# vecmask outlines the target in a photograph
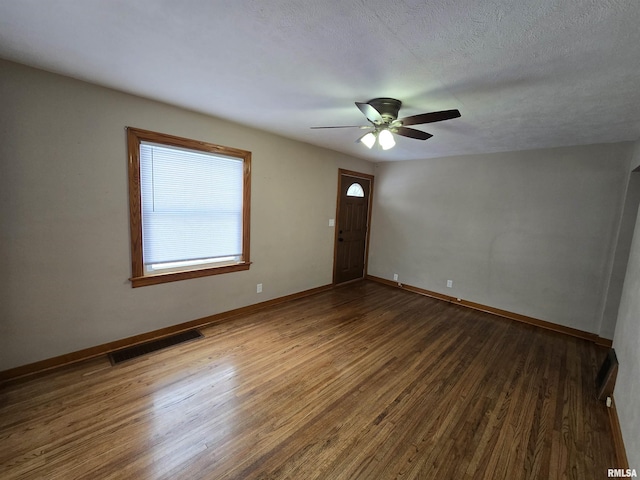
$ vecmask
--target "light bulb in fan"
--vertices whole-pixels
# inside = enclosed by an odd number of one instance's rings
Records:
[[[395,140],[392,133],[388,129],[384,129],[380,131],[378,137],[378,141],[383,150],[387,150],[395,146]]]
[[[376,139],[376,135],[372,132],[368,132],[368,133],[364,135],[358,139],[358,142],[363,143],[367,148],[371,149],[375,143]]]

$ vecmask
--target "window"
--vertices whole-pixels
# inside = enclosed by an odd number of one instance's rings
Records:
[[[132,286],[137,287],[179,280],[249,269],[250,162],[251,152],[128,127],[130,216],[132,268]]]
[[[365,196],[363,188],[360,184],[356,182],[350,185],[346,193],[347,196],[354,197],[363,197]]]

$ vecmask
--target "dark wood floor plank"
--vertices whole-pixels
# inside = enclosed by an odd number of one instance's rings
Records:
[[[59,478],[274,479],[347,479],[500,478],[521,479],[602,478],[615,462],[606,408],[595,401],[593,380],[605,351],[583,341],[375,283],[362,282],[277,306],[202,329],[205,338],[113,366],[105,359],[96,359],[3,387],[0,393],[0,474],[3,479]]]

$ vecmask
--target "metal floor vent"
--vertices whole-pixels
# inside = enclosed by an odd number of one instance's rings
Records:
[[[109,358],[112,364],[113,365],[159,350],[182,343],[204,337],[199,330],[190,330],[153,341],[148,342],[109,353]]]

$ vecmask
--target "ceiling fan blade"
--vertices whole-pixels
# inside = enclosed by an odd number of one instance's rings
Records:
[[[398,127],[391,130],[395,133],[399,135],[415,139],[426,140],[432,137],[434,135],[422,131],[411,128],[403,127]]]
[[[369,121],[375,124],[379,124],[384,123],[384,121],[381,115],[374,107],[367,103],[355,102],[356,105]]]
[[[314,129],[327,129],[346,128],[370,128],[370,126],[357,126],[353,125],[355,126],[313,126],[309,128]]]
[[[437,122],[451,119],[461,117],[460,112],[456,109],[452,109],[454,110],[450,110],[435,112],[427,113],[406,117],[398,120],[402,123],[403,126],[422,124]]]

